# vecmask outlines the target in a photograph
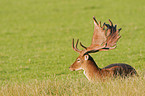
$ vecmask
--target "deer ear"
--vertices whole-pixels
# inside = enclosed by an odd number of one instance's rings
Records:
[[[85,60],[88,60],[89,58],[89,56],[87,55],[85,55]]]

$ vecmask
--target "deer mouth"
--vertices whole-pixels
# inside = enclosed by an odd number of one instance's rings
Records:
[[[75,71],[75,69],[71,68],[70,66],[69,69],[71,71]]]

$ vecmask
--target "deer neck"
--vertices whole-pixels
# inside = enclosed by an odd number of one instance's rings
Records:
[[[100,72],[101,70],[96,64],[94,60],[92,59],[93,60],[89,60],[85,63],[87,64],[84,64],[83,68],[84,72],[84,74],[87,78],[87,79],[91,81],[92,80],[98,77],[99,75],[100,77]]]

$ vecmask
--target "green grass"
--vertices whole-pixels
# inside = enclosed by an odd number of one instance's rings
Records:
[[[37,80],[30,81],[26,83],[20,83],[22,84],[16,83],[6,84],[6,85],[1,87],[0,94],[2,96],[24,96],[58,96],[70,96],[68,95],[75,96],[89,96],[87,95],[96,96],[135,96],[144,96],[145,94],[144,88],[145,88],[144,84],[145,86],[145,78],[138,78],[140,77],[134,78],[130,78],[122,80],[122,79],[107,80],[106,82],[101,82],[91,83],[86,80],[85,77],[78,79],[72,78],[71,74],[67,76],[67,78],[61,78],[61,79],[56,77],[53,81],[49,79],[41,81]]]
[[[99,67],[104,67],[110,64],[115,63],[125,63],[129,64],[135,68],[141,75],[140,79],[133,80],[139,85],[145,85],[145,81],[144,77],[145,71],[144,72],[145,66],[145,37],[145,29],[144,24],[145,18],[144,10],[145,12],[144,0],[133,1],[131,0],[117,0],[102,0],[104,1],[91,0],[42,0],[1,0],[0,5],[0,56],[0,90],[2,90],[0,94],[7,91],[14,92],[14,95],[16,95],[19,88],[26,88],[26,90],[36,87],[36,89],[40,87],[42,88],[42,90],[37,92],[41,95],[41,91],[47,92],[46,95],[51,95],[52,91],[54,93],[52,95],[71,95],[74,91],[74,95],[80,92],[80,96],[83,91],[81,90],[76,91],[75,86],[79,89],[86,86],[84,90],[94,88],[105,88],[101,90],[103,90],[104,94],[112,95],[114,90],[107,91],[106,87],[109,88],[110,84],[105,83],[103,87],[101,87],[102,83],[101,82],[100,86],[90,84],[84,76],[82,71],[71,72],[68,68],[74,61],[78,55],[77,53],[73,51],[71,46],[72,38],[79,39],[85,45],[89,46],[93,33],[93,21],[92,17],[95,16],[99,20],[108,23],[108,19],[112,19],[113,23],[118,25],[118,28],[122,28],[120,33],[122,37],[118,43],[118,47],[114,50],[106,52],[100,52],[95,54],[91,54],[97,63]],[[65,85],[65,81],[67,83],[63,89],[59,90],[61,85]],[[31,92],[24,91],[25,94],[30,94]],[[97,91],[91,91],[90,95],[95,93]],[[114,81],[119,85],[121,81]],[[67,90],[75,90],[73,91],[67,93]],[[127,89],[133,93],[135,89],[131,90]],[[136,84],[131,86],[136,88]],[[131,80],[122,82],[127,83]],[[42,87],[41,84],[47,85]],[[65,94],[60,93],[62,90]],[[53,86],[50,90],[49,86]],[[67,89],[68,87],[72,87],[71,89]],[[31,95],[35,95],[33,91]],[[112,84],[113,81],[108,81]],[[70,78],[68,79],[63,79],[61,78]],[[126,89],[126,86],[122,87]],[[57,81],[54,79],[58,78]],[[57,84],[59,85],[57,88]],[[17,88],[15,91],[15,87]]]

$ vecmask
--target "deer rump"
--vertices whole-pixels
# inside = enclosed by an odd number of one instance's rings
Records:
[[[116,64],[111,64],[101,69],[109,70],[112,69],[110,70],[114,70],[114,72],[113,76],[116,77],[119,75],[119,76],[124,77],[136,75],[138,76],[138,75],[135,69],[131,66],[127,64],[121,63],[114,63]]]

